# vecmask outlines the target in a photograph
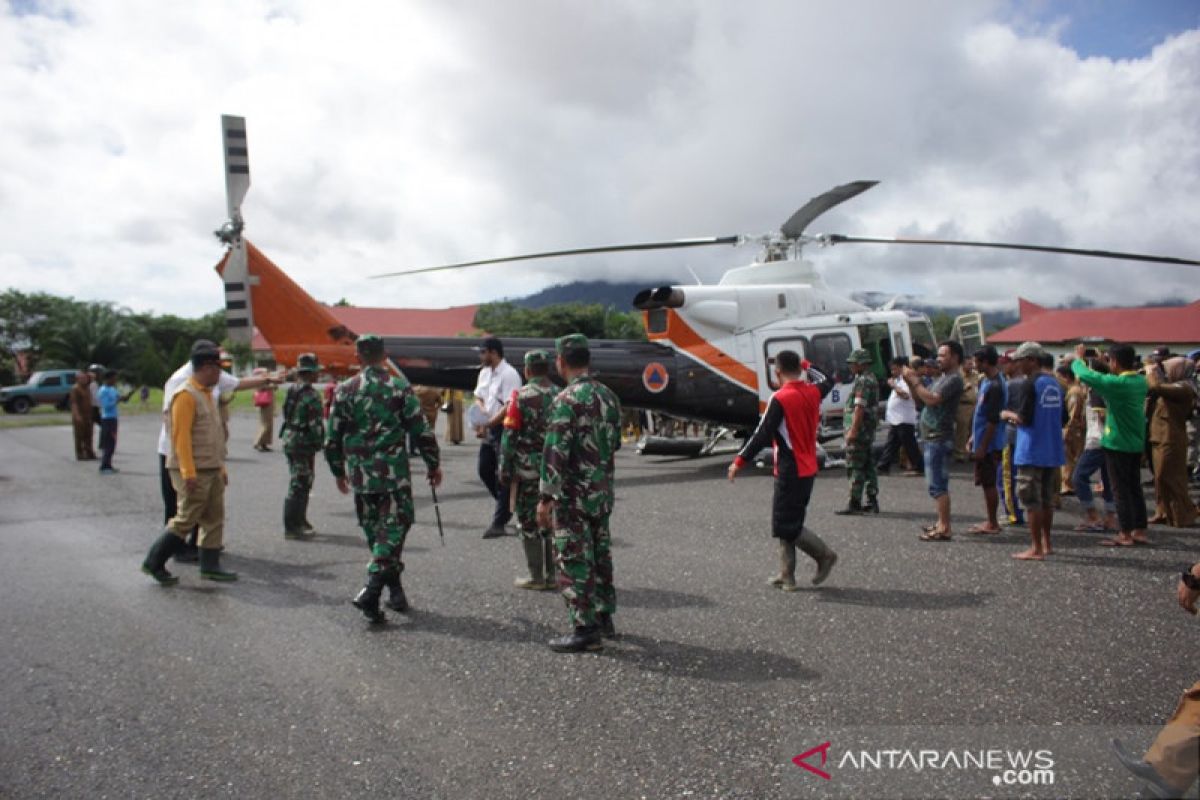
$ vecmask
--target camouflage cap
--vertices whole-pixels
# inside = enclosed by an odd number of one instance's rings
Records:
[[[873,358],[867,349],[859,348],[852,351],[847,358],[847,363],[858,364],[870,364],[873,362]]]
[[[550,354],[547,350],[536,349],[527,352],[524,356],[524,365],[530,366],[550,363],[551,358]]]
[[[356,350],[359,355],[370,358],[376,358],[381,357],[384,353],[384,343],[380,336],[373,334],[363,334],[358,337],[356,341]]]
[[[589,349],[588,339],[583,334],[575,333],[559,337],[555,342],[556,353],[563,354],[569,351],[575,351],[580,350],[585,351]]]
[[[298,356],[297,361],[297,372],[316,372],[320,368],[318,360],[315,354],[311,353],[303,353]]]
[[[1045,356],[1045,351],[1038,342],[1028,341],[1023,343],[1018,347],[1013,355],[1014,360],[1029,358],[1039,359]]]

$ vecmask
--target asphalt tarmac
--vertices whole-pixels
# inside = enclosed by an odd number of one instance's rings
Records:
[[[284,541],[280,517],[287,476],[283,455],[253,451],[254,417],[233,418],[225,566],[241,573],[237,584],[201,583],[192,565],[170,565],[183,578],[177,587],[161,588],[137,569],[161,522],[154,415],[123,419],[114,476],[73,460],[69,427],[0,430],[0,590],[4,635],[0,655],[0,793],[2,797],[474,798],[1129,797],[1139,786],[1107,749],[1115,735],[1140,754],[1195,679],[1196,623],[1174,604],[1177,573],[1200,552],[1196,532],[1152,528],[1153,547],[1100,548],[1096,534],[1073,533],[1077,505],[1069,499],[1055,527],[1057,554],[1045,563],[1019,563],[1008,556],[1028,543],[1023,530],[985,538],[965,534],[983,506],[964,466],[953,474],[955,541],[923,544],[916,537],[932,510],[921,478],[883,477],[879,517],[837,517],[847,495],[844,471],[832,470],[818,479],[808,521],[841,555],[830,581],[816,590],[807,584],[812,564],[802,557],[803,592],[783,593],[765,583],[777,562],[769,531],[770,473],[750,469],[732,486],[725,478],[726,459],[680,460],[638,457],[628,445],[618,456],[618,499],[612,522],[621,638],[597,654],[555,655],[543,643],[568,627],[559,597],[514,589],[524,564],[516,538],[481,541],[492,503],[475,475],[476,445],[444,446],[446,479],[440,494],[446,541],[440,545],[427,486],[416,489],[418,521],[407,538],[405,584],[413,610],[373,629],[348,602],[363,582],[367,552],[352,509],[321,464],[309,513],[320,534],[312,541]],[[1022,754],[1041,750],[1038,762],[1021,762]]]

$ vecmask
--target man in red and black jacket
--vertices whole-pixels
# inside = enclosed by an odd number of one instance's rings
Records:
[[[780,387],[770,398],[757,428],[727,470],[731,483],[740,469],[769,443],[773,446],[775,458],[775,479],[772,515],[772,535],[780,540],[781,573],[769,582],[785,591],[795,591],[796,546],[816,561],[818,569],[811,583],[820,584],[827,578],[838,557],[813,531],[804,526],[807,508],[818,468],[816,449],[821,400],[833,389],[833,381],[791,351],[780,351],[775,358],[775,373]]]

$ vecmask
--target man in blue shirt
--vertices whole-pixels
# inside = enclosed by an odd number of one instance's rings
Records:
[[[983,377],[978,388],[969,447],[975,467],[974,472],[975,484],[983,489],[987,521],[968,528],[969,533],[984,534],[1001,533],[997,517],[999,498],[997,479],[1005,442],[1007,424],[1000,419],[1006,403],[1005,387],[998,368],[999,354],[993,346],[987,346],[975,351],[974,358],[978,369]]]
[[[1050,532],[1053,520],[1053,505],[1059,488],[1060,470],[1065,461],[1062,433],[1063,392],[1056,378],[1043,367],[1047,359],[1052,370],[1053,362],[1037,342],[1024,342],[1017,350],[1014,357],[1028,381],[1028,390],[1017,410],[1004,410],[1001,418],[1017,426],[1017,432],[1013,458],[1018,470],[1018,495],[1027,512],[1032,540],[1032,548],[1013,555],[1018,560],[1042,560],[1051,553]]]
[[[104,373],[104,383],[97,393],[100,409],[100,441],[102,456],[99,470],[100,474],[112,474],[120,472],[111,464],[116,445],[118,425],[118,403],[127,401],[133,393],[133,389],[122,398],[115,385],[118,371],[110,369]]]

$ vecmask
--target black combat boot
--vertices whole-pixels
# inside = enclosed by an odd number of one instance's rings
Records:
[[[285,539],[304,539],[307,535],[303,529],[303,511],[298,497],[287,496],[285,499],[283,512],[284,534]]]
[[[620,635],[616,632],[611,613],[604,612],[600,612],[597,616],[599,626],[602,638],[607,639],[616,639]]]
[[[310,536],[315,534],[315,528],[310,522],[307,517],[307,509],[309,504],[310,496],[307,492],[300,500],[300,510],[301,528],[305,534]]]
[[[863,513],[867,513],[880,514],[880,508],[877,497],[871,497],[862,509]]]
[[[543,590],[546,586],[543,565],[543,549],[541,537],[536,534],[532,537],[522,534],[520,538],[524,552],[530,577],[526,579],[516,579],[513,584],[518,588],[533,590]]]
[[[170,531],[166,531],[159,536],[152,545],[141,567],[142,572],[151,576],[161,585],[173,585],[178,583],[179,578],[165,569],[166,562],[184,546],[184,541]]]
[[[409,609],[409,605],[401,581],[400,575],[403,570],[403,564],[396,569],[386,573],[386,583],[389,593],[389,597],[386,603],[387,607],[399,613],[406,613]]]
[[[553,591],[557,590],[557,580],[553,539],[551,535],[541,536],[543,554],[544,572],[544,588],[548,591]]]
[[[825,581],[837,560],[837,555],[823,540],[808,528],[804,527],[800,536],[796,541],[801,550],[814,559],[817,563],[817,570],[812,580],[813,585],[818,585]]]
[[[200,563],[199,572],[201,579],[222,582],[230,582],[238,580],[237,573],[223,570],[220,566],[220,550],[216,548],[199,548],[199,559]]]
[[[847,507],[833,512],[837,515],[855,515],[863,513],[863,507],[860,500],[851,499],[848,503]]]
[[[589,626],[576,626],[573,633],[548,641],[549,647],[556,652],[565,653],[573,653],[603,650],[603,642],[599,624]]]
[[[379,609],[380,597],[386,584],[386,577],[381,571],[370,574],[366,585],[351,602],[357,608],[362,611],[367,620],[373,624],[381,624],[386,622],[386,615]]]

